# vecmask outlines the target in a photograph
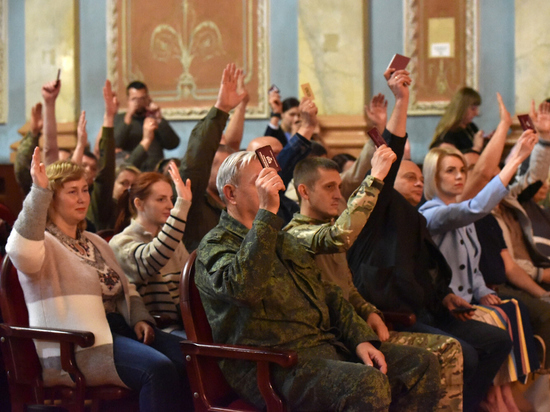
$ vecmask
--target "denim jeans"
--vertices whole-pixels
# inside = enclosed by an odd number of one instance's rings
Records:
[[[157,411],[184,411],[193,409],[193,402],[186,372],[185,362],[179,344],[181,338],[164,332],[156,328],[154,342],[149,346],[139,342],[132,328],[127,325],[123,317],[118,314],[108,314],[107,316],[113,337],[114,355],[115,366],[122,381],[133,390],[139,391],[140,412]]]
[[[463,350],[464,378],[464,411],[469,412],[475,410],[486,394],[498,370],[510,352],[512,344],[507,332],[498,328],[475,320],[461,321],[449,315],[445,319],[437,323],[436,327],[417,321],[412,327],[403,329],[411,332],[432,333],[454,337],[460,342]]]

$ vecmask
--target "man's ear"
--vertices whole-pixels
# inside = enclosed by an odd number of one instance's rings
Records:
[[[309,200],[309,190],[306,186],[305,184],[299,184],[297,188],[298,194],[300,195],[301,199]]]
[[[135,207],[137,211],[143,211],[143,201],[140,199],[136,197],[133,202]]]
[[[226,200],[228,204],[236,204],[235,193],[235,186],[230,184],[226,184],[223,188],[223,193]]]

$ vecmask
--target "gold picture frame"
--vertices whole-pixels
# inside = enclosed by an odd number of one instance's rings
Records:
[[[467,86],[478,89],[478,0],[457,0],[450,2],[438,0],[404,0],[404,54],[412,59],[408,66],[413,81],[410,91],[409,115],[439,115],[443,113],[453,94],[462,87]]]
[[[247,108],[246,118],[266,118],[268,114],[267,96],[269,75],[268,28],[269,0],[233,0],[227,3],[216,0],[164,0],[158,3],[147,0],[108,0],[107,53],[108,75],[119,98],[122,108],[126,106],[126,85],[132,81],[139,80],[147,84],[150,96],[162,109],[163,117],[172,120],[198,119],[204,117],[216,100],[223,69],[227,63],[234,62],[245,71],[245,82],[250,98]]]

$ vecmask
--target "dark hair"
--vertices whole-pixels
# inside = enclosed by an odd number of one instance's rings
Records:
[[[143,82],[139,81],[134,81],[130,83],[129,83],[126,89],[127,95],[128,93],[130,88],[136,89],[137,90],[141,90],[146,89],[144,90],[148,91],[147,87]]]
[[[332,159],[338,166],[340,174],[343,170],[343,168],[345,164],[349,161],[356,161],[356,157],[352,156],[351,154],[345,153],[342,153],[335,155]]]
[[[118,201],[118,209],[119,211],[115,225],[115,234],[120,233],[130,223],[130,217],[134,217],[138,214],[134,204],[134,200],[137,198],[144,200],[151,194],[151,188],[154,183],[161,181],[171,184],[171,179],[163,174],[156,172],[146,172],[139,175],[129,189],[123,192]]]
[[[299,100],[294,97],[291,97],[284,99],[282,103],[282,111],[285,112],[295,107],[299,107],[300,103]]]
[[[308,187],[313,187],[319,176],[318,170],[321,168],[327,170],[334,170],[339,172],[337,163],[330,159],[319,157],[307,157],[299,162],[296,166],[293,173],[294,183],[299,202],[301,202],[301,198],[299,194],[298,185],[303,184]]]
[[[95,154],[90,151],[89,149],[85,149],[83,155],[84,156],[91,158],[92,158],[97,164],[98,160]]]
[[[181,160],[177,158],[165,158],[160,160],[157,164],[154,169],[155,172],[164,173],[164,170],[171,161],[173,161],[176,165],[179,168],[181,164]]]
[[[309,157],[319,157],[328,155],[327,151],[323,145],[317,142],[312,140],[310,143],[311,143],[311,150],[308,156]]]

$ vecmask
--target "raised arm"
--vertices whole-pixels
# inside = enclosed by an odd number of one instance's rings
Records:
[[[39,102],[31,108],[30,130],[23,138],[20,142],[16,152],[16,156],[14,164],[14,172],[16,180],[25,195],[31,190],[32,182],[30,171],[30,167],[34,150],[38,145],[43,126],[42,107],[42,103]]]
[[[240,95],[244,95],[242,100],[235,109],[228,123],[224,134],[225,140],[225,144],[237,151],[239,151],[243,136],[246,108],[249,101],[249,95],[244,85],[244,75],[243,71],[239,69],[237,72],[237,88],[236,92]]]
[[[61,88],[61,81],[53,81],[45,84],[42,88],[42,96],[44,100],[44,154],[45,164],[48,165],[58,160],[57,128],[55,112],[55,104]]]
[[[395,97],[395,105],[386,127],[391,134],[400,137],[406,137],[406,128],[407,114],[409,99],[409,86],[412,82],[408,71],[404,70],[393,71],[396,69],[388,69],[384,74],[390,89]]]
[[[290,223],[289,230],[312,254],[344,252],[349,249],[363,228],[376,204],[378,194],[383,185],[383,180],[396,157],[392,150],[385,146],[380,146],[373,157],[373,166],[371,175],[367,176],[362,184],[350,198],[347,207],[339,217],[334,224],[328,223],[320,225],[313,225],[301,226],[293,230]],[[304,186],[300,184],[297,189],[302,197],[305,197]]]
[[[44,234],[46,225],[48,207],[53,197],[53,191],[48,189],[48,179],[46,175],[44,164],[40,161],[40,149],[36,147],[33,154],[30,171],[33,183],[32,189],[24,201],[23,208],[16,221],[8,239],[6,247],[6,251],[17,269],[27,275],[31,275],[37,273],[41,268],[45,258]]]
[[[85,113],[85,111],[82,111],[78,122],[77,129],[77,144],[70,160],[75,163],[80,165],[82,162],[82,160],[87,143],[87,134],[86,127],[87,123]]]
[[[176,188],[177,198],[176,202],[170,213],[169,217],[155,238],[150,243],[144,243],[136,239],[130,234],[123,232],[111,238],[110,244],[122,268],[132,283],[140,285],[148,282],[150,277],[155,276],[167,263],[173,255],[183,237],[188,213],[192,198],[191,189],[191,182],[188,178],[184,184],[180,176],[176,165],[171,161],[168,170]]]
[[[469,174],[465,184],[463,193],[458,197],[459,201],[467,200],[472,198],[493,178],[497,171],[504,147],[508,131],[512,123],[511,117],[503,102],[501,95],[497,92],[497,98],[499,109],[500,121],[493,135],[489,141],[485,149],[481,154],[473,170]]]
[[[114,119],[118,105],[117,99],[112,90],[110,81],[106,80],[103,90],[105,109],[101,140],[99,144],[100,156],[98,160],[98,173],[94,181],[94,187],[91,193],[90,206],[88,210],[87,216],[96,226],[97,230],[109,228],[112,217],[116,212],[111,201],[115,179],[115,158],[114,125]]]

